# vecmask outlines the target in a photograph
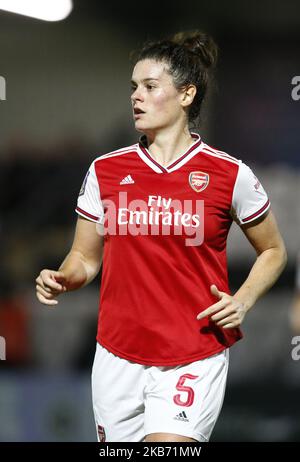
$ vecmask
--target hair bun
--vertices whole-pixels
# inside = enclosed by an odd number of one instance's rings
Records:
[[[202,63],[206,68],[210,68],[215,66],[217,61],[218,52],[218,48],[213,39],[207,34],[197,30],[198,31],[184,32],[180,32],[174,35],[171,39],[173,43],[183,46],[198,56]]]

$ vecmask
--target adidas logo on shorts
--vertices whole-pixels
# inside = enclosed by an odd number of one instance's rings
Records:
[[[175,420],[186,421],[184,422],[189,422],[188,418],[187,417],[185,412],[184,411],[180,413],[174,417]]]

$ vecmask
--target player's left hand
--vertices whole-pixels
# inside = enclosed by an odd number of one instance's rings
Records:
[[[197,315],[197,320],[203,319],[206,315],[219,326],[223,327],[225,329],[234,328],[240,326],[244,318],[247,311],[245,305],[241,302],[237,300],[232,296],[224,292],[219,291],[215,285],[211,285],[210,289],[212,294],[216,296],[220,300],[214,304],[210,306],[202,312]]]

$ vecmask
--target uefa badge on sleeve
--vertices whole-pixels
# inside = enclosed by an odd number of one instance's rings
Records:
[[[85,190],[88,178],[90,172],[88,171],[85,177],[80,190],[79,195],[80,196],[84,194],[85,192]]]
[[[105,431],[103,426],[100,426],[98,423],[97,428],[99,440],[99,442],[105,442],[106,440],[106,436]]]
[[[202,191],[208,186],[209,182],[209,176],[207,173],[200,171],[194,171],[196,172],[191,172],[189,175],[189,183],[192,188],[193,189],[197,192],[201,192]]]

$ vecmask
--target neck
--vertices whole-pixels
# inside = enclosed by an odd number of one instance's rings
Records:
[[[169,128],[155,132],[150,133],[150,132],[145,133],[147,138],[148,150],[155,160],[163,166],[166,166],[185,152],[192,145],[194,141],[190,133],[188,126],[187,125],[183,128],[177,129],[174,127]]]

